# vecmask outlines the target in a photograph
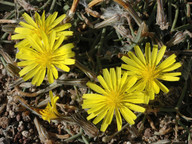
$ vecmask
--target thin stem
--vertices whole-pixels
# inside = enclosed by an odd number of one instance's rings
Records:
[[[104,39],[105,41],[106,28],[103,28],[100,41],[97,46],[98,52],[99,55],[102,47],[103,47]]]
[[[90,70],[78,61],[76,60],[75,66],[77,67],[83,72],[91,79],[96,79],[96,75]]]
[[[172,0],[168,0],[168,21],[171,26],[172,23],[172,5],[171,7]]]
[[[82,128],[81,128],[79,133],[75,135],[71,136],[71,137],[65,140],[67,142],[75,139],[79,137],[83,134],[83,132]]]
[[[192,25],[191,24],[188,24],[184,25],[174,28],[174,31],[180,31],[185,30],[189,29],[187,30],[191,29],[192,29]]]
[[[181,95],[179,99],[176,107],[179,108],[181,105],[186,93],[187,89],[187,79],[184,84],[184,85]]]
[[[127,1],[126,2],[126,3],[121,0],[112,0],[122,6],[124,9],[128,11],[128,12],[136,22],[138,25],[139,27],[141,25],[142,21],[135,11],[132,7],[130,3]]]
[[[176,5],[172,5],[174,6],[176,10],[175,11],[175,15],[173,23],[171,28],[171,32],[173,32],[178,18],[179,12],[179,7]]]
[[[50,7],[50,11],[52,14],[56,1],[56,0],[53,0],[51,5]]]
[[[88,140],[85,138],[86,137],[82,135],[82,138],[85,143],[85,144],[89,144]]]
[[[15,4],[10,2],[4,1],[0,1],[0,4],[2,4],[14,7],[15,5]]]
[[[40,10],[46,9],[45,8],[51,1],[52,0],[48,0],[41,8],[40,6]]]

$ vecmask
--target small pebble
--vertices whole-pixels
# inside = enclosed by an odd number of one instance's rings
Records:
[[[15,117],[15,113],[11,110],[10,109],[9,114],[10,118],[14,118]]]
[[[20,121],[18,126],[17,130],[21,132],[22,131],[24,130],[24,126],[23,121]]]
[[[0,120],[0,127],[1,127],[5,129],[9,124],[9,119],[6,117],[1,117]]]
[[[29,111],[24,111],[26,112],[22,112],[22,117],[25,122],[29,122],[31,119],[29,115]]]
[[[21,119],[21,115],[19,114],[17,114],[16,119],[18,121],[22,120]]]
[[[22,131],[22,135],[27,138],[29,136],[29,132],[25,130],[26,131]]]

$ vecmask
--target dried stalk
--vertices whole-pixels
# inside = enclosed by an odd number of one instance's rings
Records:
[[[132,7],[130,3],[127,1],[126,0],[126,4],[124,1],[120,0],[112,0],[122,6],[127,12],[128,10],[128,12],[132,17],[138,25],[139,27],[142,23],[142,21],[139,17],[135,11]]]
[[[157,0],[157,13],[156,20],[156,24],[159,25],[161,30],[168,29],[169,24],[167,22],[166,17],[164,13],[163,2],[163,0]]]

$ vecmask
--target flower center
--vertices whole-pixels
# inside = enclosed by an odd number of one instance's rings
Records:
[[[45,51],[42,53],[40,53],[39,58],[38,57],[37,62],[41,65],[45,67],[49,67],[51,65],[52,61],[52,53],[49,51]]]
[[[113,90],[110,92],[109,93],[107,97],[108,97],[108,105],[110,105],[112,107],[118,107],[120,105],[121,101],[121,96],[120,92],[118,92]]]
[[[144,80],[144,81],[148,82],[146,81],[153,81],[156,77],[157,79],[158,73],[158,72],[159,71],[155,70],[155,67],[150,65],[145,66],[147,67],[142,71],[142,76]]]

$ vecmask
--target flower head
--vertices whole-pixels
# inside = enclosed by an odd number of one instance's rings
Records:
[[[14,30],[16,34],[12,36],[12,40],[16,40],[23,39],[23,40],[15,45],[15,47],[22,48],[23,46],[27,46],[31,44],[29,42],[26,38],[27,36],[35,34],[39,36],[39,37],[43,36],[41,34],[42,30],[48,36],[54,31],[56,32],[56,36],[57,40],[60,36],[64,36],[64,40],[65,38],[66,40],[67,36],[71,36],[74,33],[71,31],[64,31],[72,26],[71,25],[70,23],[65,23],[67,24],[60,25],[60,22],[67,16],[64,14],[62,15],[56,19],[58,12],[53,12],[55,13],[51,14],[45,20],[45,13],[44,11],[41,17],[36,11],[34,18],[36,20],[34,20],[26,13],[25,13],[22,15],[26,22],[21,22],[18,24],[22,27],[18,27]]]
[[[64,37],[65,36],[61,36],[57,41],[56,38],[56,32],[54,31],[50,34],[49,38],[44,32],[41,33],[42,37],[42,41],[37,35],[29,36],[27,36],[27,40],[28,40],[31,46],[29,47],[24,47],[21,49],[19,51],[16,55],[17,58],[24,61],[18,62],[18,66],[24,67],[19,73],[20,76],[23,76],[23,79],[26,81],[31,78],[33,77],[32,82],[32,84],[39,86],[42,82],[44,79],[47,70],[47,74],[49,83],[53,83],[55,78],[56,80],[58,77],[58,72],[56,68],[56,67],[59,68],[64,71],[69,72],[70,68],[66,65],[71,65],[75,63],[75,60],[71,58],[76,54],[73,53],[71,49],[75,46],[71,43],[66,44],[62,46],[61,45],[63,41]]]
[[[49,123],[50,121],[50,120],[58,118],[60,114],[59,113],[57,110],[56,105],[56,103],[59,98],[58,96],[53,96],[53,95],[52,91],[49,91],[49,94],[51,103],[48,102],[48,103],[45,109],[43,109],[39,111],[42,117],[42,119],[47,120]]]
[[[91,82],[88,82],[87,85],[89,87],[97,93],[91,94],[84,94],[83,97],[84,98],[82,106],[85,109],[90,109],[87,111],[89,115],[90,114],[87,118],[89,120],[95,117],[96,117],[93,122],[95,125],[99,122],[103,119],[104,119],[101,126],[101,131],[105,131],[111,122],[114,114],[115,112],[116,118],[118,131],[121,130],[122,126],[122,122],[121,113],[124,118],[129,124],[134,124],[134,120],[136,119],[136,115],[131,111],[143,112],[146,110],[142,107],[137,105],[137,104],[142,103],[144,103],[144,99],[145,97],[143,93],[138,91],[133,91],[132,87],[135,83],[137,79],[136,77],[128,77],[127,72],[123,73],[123,75],[122,76],[121,68],[117,66],[116,70],[112,67],[109,72],[107,69],[103,69],[103,76],[100,75],[97,77],[101,85],[102,86],[99,86]]]
[[[128,52],[128,57],[123,55],[122,60],[127,64],[122,64],[122,68],[127,70],[128,71],[128,75],[135,76],[138,78],[138,82],[135,86],[135,88],[142,90],[146,90],[149,96],[149,99],[152,100],[154,99],[154,94],[158,94],[160,92],[160,88],[163,92],[168,93],[169,89],[163,84],[158,80],[173,81],[179,81],[180,78],[178,76],[182,75],[181,74],[180,72],[170,72],[174,70],[175,70],[181,66],[181,63],[177,62],[176,64],[176,56],[177,55],[173,54],[167,58],[167,59],[160,63],[160,62],[164,55],[166,48],[166,46],[162,46],[158,53],[158,46],[154,44],[153,49],[151,53],[151,48],[149,43],[146,43],[145,50],[145,57],[138,45],[134,47],[135,53],[134,55],[132,52]]]

